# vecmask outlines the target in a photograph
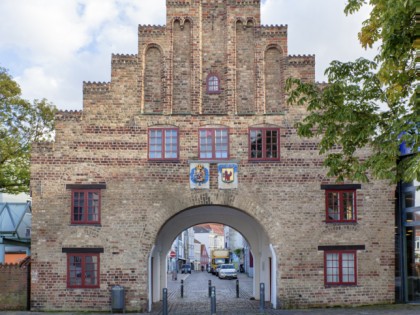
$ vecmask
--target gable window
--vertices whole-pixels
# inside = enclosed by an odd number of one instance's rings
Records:
[[[71,224],[99,224],[100,222],[101,189],[72,189],[72,199]]]
[[[249,133],[249,159],[251,160],[262,161],[267,160],[267,161],[280,159],[279,145],[280,137],[280,132],[279,128],[250,128]]]
[[[220,80],[218,76],[214,74],[210,74],[207,78],[207,93],[211,94],[215,94],[220,93]]]
[[[326,190],[326,222],[356,222],[356,190]]]
[[[220,128],[214,129],[207,128],[199,130],[199,159],[225,159],[229,158],[229,143],[228,128]]]
[[[355,285],[357,282],[356,254],[356,251],[324,251],[324,265],[325,285]]]
[[[179,156],[178,133],[178,128],[150,128],[149,131],[149,160],[178,160]]]
[[[99,253],[67,253],[67,288],[99,288],[99,264],[100,260],[99,257]]]

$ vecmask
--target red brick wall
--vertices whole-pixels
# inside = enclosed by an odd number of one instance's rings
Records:
[[[28,266],[21,266],[18,264],[6,264],[4,265],[0,264],[0,282],[1,286],[0,293],[0,310],[26,310],[27,308],[28,277]]]

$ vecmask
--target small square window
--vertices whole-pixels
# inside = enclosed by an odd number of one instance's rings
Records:
[[[249,159],[256,161],[278,161],[280,158],[280,151],[279,147],[280,137],[280,130],[277,128],[251,128],[249,131]]]
[[[73,224],[100,224],[101,193],[99,189],[92,190],[84,189],[82,190],[72,190],[72,199],[71,222]]]
[[[207,128],[199,130],[199,159],[219,159],[221,160],[229,158],[229,139],[228,128],[222,128],[214,129]]]
[[[324,261],[325,283],[327,285],[353,285],[357,284],[356,252],[357,251],[324,251]]]
[[[179,160],[178,129],[174,128],[150,128],[149,131],[149,160]]]
[[[326,222],[356,222],[356,190],[326,190]]]
[[[95,253],[67,253],[67,288],[99,288],[99,254]]]

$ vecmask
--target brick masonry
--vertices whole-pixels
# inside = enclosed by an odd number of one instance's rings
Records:
[[[277,255],[278,297],[283,307],[301,307],[390,303],[394,301],[394,189],[383,182],[373,180],[358,190],[358,224],[325,224],[325,196],[320,184],[334,183],[334,179],[328,178],[317,149],[318,139],[300,139],[293,125],[305,116],[305,108],[288,106],[285,101],[284,82],[290,75],[313,83],[315,56],[287,56],[287,26],[262,26],[260,20],[260,0],[167,0],[167,24],[163,26],[139,25],[138,55],[112,55],[111,82],[85,82],[83,86],[83,110],[59,112],[56,117],[56,137],[54,143],[40,143],[33,146],[31,170],[31,185],[33,201],[31,310],[110,310],[110,288],[117,283],[127,288],[127,311],[142,311],[146,310],[148,295],[148,279],[147,260],[159,230],[166,221],[184,209],[205,204],[218,204],[237,208],[249,214],[264,226]],[[217,189],[217,163],[211,163],[210,190],[194,191],[189,188],[189,161],[198,159],[198,129],[204,126],[224,126],[229,128],[230,156],[239,166],[239,189],[223,191]],[[366,249],[358,252],[358,285],[349,287],[324,287],[323,251],[318,251],[319,245],[365,245]],[[62,252],[62,247],[102,247],[104,251],[101,256],[99,289],[66,289],[66,254]],[[101,226],[71,226],[70,221],[71,196],[66,184],[107,183],[102,193]],[[275,126],[281,129],[279,162],[258,163],[248,162],[248,128],[254,126]],[[180,134],[180,159],[176,162],[148,162],[147,133],[150,126],[177,126]],[[209,73],[215,73],[221,78],[221,94],[206,94],[206,79]],[[362,157],[370,152],[361,150]]]
[[[0,310],[27,310],[28,292],[28,265],[12,264],[0,264],[0,281],[1,285],[0,296]]]

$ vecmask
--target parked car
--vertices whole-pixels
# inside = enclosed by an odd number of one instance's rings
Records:
[[[218,271],[218,275],[219,279],[237,279],[237,271],[234,265],[232,264],[222,264],[219,269]]]
[[[214,275],[218,276],[219,270],[221,266],[221,264],[217,265],[217,266],[214,272]]]
[[[181,273],[183,274],[187,274],[187,273],[191,274],[191,265],[189,264],[183,264],[181,267]]]

